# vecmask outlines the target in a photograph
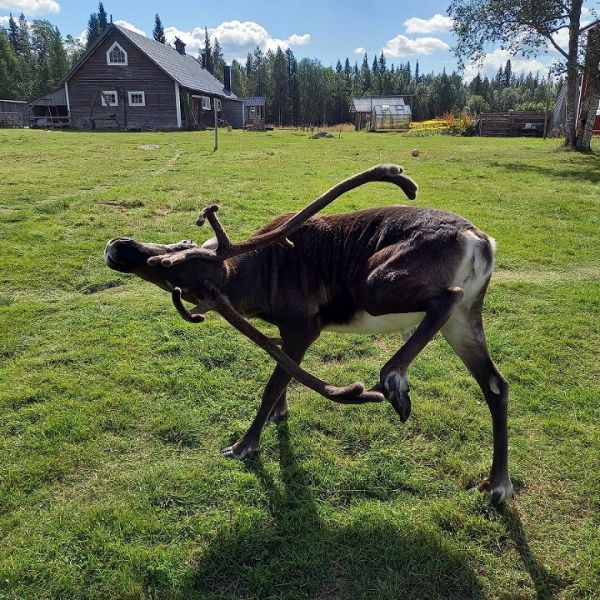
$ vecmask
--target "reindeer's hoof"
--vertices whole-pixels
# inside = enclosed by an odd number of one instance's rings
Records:
[[[512,497],[513,493],[513,486],[509,477],[493,482],[490,478],[486,478],[477,486],[473,490],[485,493],[490,499],[492,505],[496,506]]]
[[[230,446],[224,447],[221,451],[222,456],[229,458],[240,460],[249,460],[255,457],[259,450],[258,446],[250,444],[244,444],[237,443]]]
[[[385,396],[398,414],[402,422],[406,422],[410,416],[411,410],[411,403],[409,395],[409,388],[406,376],[396,372],[392,372],[386,377],[383,387]]]

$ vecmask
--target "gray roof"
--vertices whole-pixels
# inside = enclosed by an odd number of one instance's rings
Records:
[[[381,97],[369,97],[353,98],[353,110],[356,112],[366,112],[370,113],[375,106],[387,105],[392,106],[405,106],[404,98],[399,96],[383,96]]]
[[[202,68],[201,64],[191,56],[181,54],[172,47],[117,25],[111,24],[72,68],[66,76],[65,80],[69,79],[87,59],[108,33],[116,29],[161,69],[181,86],[193,91],[215,95],[225,99],[241,101],[231,90],[227,90],[222,82],[218,81],[210,72]]]
[[[265,106],[266,102],[266,97],[245,97],[244,99],[243,97],[244,105],[247,106]]]
[[[208,93],[234,100],[238,98],[234,93],[224,87],[223,83],[217,80],[210,72],[203,68],[197,60],[191,56],[181,54],[172,47],[117,25],[113,25],[117,29],[163,70],[183,87],[191,90]]]
[[[65,87],[60,88],[46,95],[31,102],[32,106],[38,105],[39,106],[50,106],[67,105]]]

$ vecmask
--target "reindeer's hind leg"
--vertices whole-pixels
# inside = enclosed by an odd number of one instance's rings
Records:
[[[484,334],[481,310],[485,288],[471,307],[460,306],[442,329],[442,333],[474,377],[482,390],[492,416],[493,442],[493,457],[490,475],[479,484],[478,489],[489,494],[493,503],[497,504],[512,495],[513,488],[508,471],[507,409],[509,386],[490,358]]]

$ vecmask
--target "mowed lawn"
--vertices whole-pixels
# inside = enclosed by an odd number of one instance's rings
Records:
[[[1,130],[0,141],[0,599],[107,598],[516,599],[591,599],[600,597],[600,154],[578,155],[561,151],[558,140],[429,137],[344,133],[341,138],[310,140],[305,132],[221,133],[219,151],[213,154],[211,132],[126,134]],[[491,424],[488,410],[475,383],[439,335],[416,360],[411,370],[413,414],[404,426],[388,403],[355,407],[336,405],[292,383],[289,421],[265,428],[261,452],[253,461],[239,462],[220,457],[219,449],[235,440],[250,423],[273,365],[268,357],[214,315],[203,325],[186,324],[176,313],[168,295],[144,282],[108,270],[102,259],[106,240],[121,235],[162,242],[211,237],[193,224],[199,208],[216,201],[231,236],[240,241],[281,211],[297,210],[342,178],[382,161],[400,163],[422,188],[416,204],[444,208],[464,215],[498,240],[497,268],[484,305],[488,340],[493,357],[511,385],[510,426],[511,470],[517,497],[497,511],[480,495],[467,492],[487,473],[491,459]],[[327,333],[309,350],[307,369],[340,385],[359,380],[374,384],[380,367],[401,344],[400,336],[358,336]],[[337,200],[328,213],[408,201],[393,186],[372,183]],[[141,150],[142,144],[159,144],[156,150]]]

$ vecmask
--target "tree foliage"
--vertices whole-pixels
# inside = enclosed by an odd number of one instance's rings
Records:
[[[153,38],[161,43],[165,44],[166,40],[164,30],[161,19],[157,12],[155,15],[155,23],[153,31]]]
[[[556,66],[566,73],[567,95],[567,122],[565,141],[567,146],[574,147],[576,143],[576,133],[578,90],[577,79],[582,67],[579,58],[581,48],[582,32],[580,25],[583,0],[452,0],[447,13],[453,18],[453,30],[458,40],[454,50],[461,65],[466,61],[479,61],[484,57],[491,44],[499,44],[513,54],[521,53],[529,57],[545,51],[549,45],[559,53],[561,60]],[[568,32],[568,43],[566,47],[559,45],[561,32]]]
[[[65,43],[58,29],[47,20],[33,20],[31,26],[22,14],[17,22],[9,23],[8,32],[0,28],[0,97],[8,99],[31,100],[43,95],[57,88],[73,62],[78,58],[78,53],[69,53],[69,45]]]

